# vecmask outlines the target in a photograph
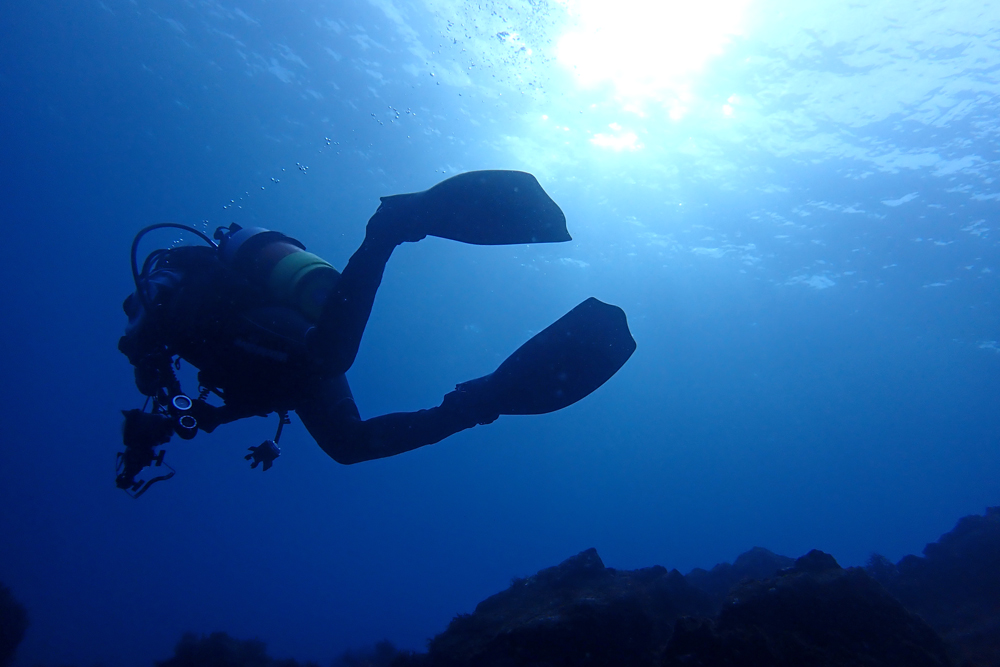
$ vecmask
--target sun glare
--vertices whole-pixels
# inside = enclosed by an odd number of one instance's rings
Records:
[[[616,124],[610,124],[611,129],[615,130],[615,134],[597,133],[589,140],[593,144],[600,147],[620,151],[626,150],[633,151],[641,149],[643,146],[638,140],[638,136],[633,132],[621,132],[621,127]]]
[[[605,83],[613,84],[617,96],[624,102],[661,102],[668,106],[672,118],[683,116],[683,99],[689,80],[714,56],[721,54],[730,38],[741,31],[744,11],[750,0],[583,0],[562,0],[571,18],[570,29],[560,38],[557,48],[558,60],[574,73],[581,85],[589,87]]]

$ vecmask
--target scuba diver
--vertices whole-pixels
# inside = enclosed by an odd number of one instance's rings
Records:
[[[355,359],[386,264],[395,247],[429,235],[482,246],[571,241],[563,213],[530,174],[513,171],[478,171],[452,177],[423,192],[384,197],[367,224],[364,241],[341,272],[306,249],[302,243],[279,232],[234,224],[216,229],[213,239],[193,228],[174,223],[160,223],[141,230],[133,240],[131,259],[135,290],[122,304],[129,321],[118,346],[134,367],[136,386],[147,398],[144,408],[124,411],[124,451],[118,454],[117,486],[138,498],[154,483],[174,476],[161,448],[176,434],[185,440],[241,418],[279,414],[277,434],[245,455],[253,467],[270,468],[280,452],[277,445],[290,411],[295,411],[319,446],[338,463],[350,464],[391,456],[437,442],[459,431],[495,421],[500,415],[544,414],[569,406],[593,392],[620,369],[636,349],[622,309],[590,298],[525,343],[492,373],[457,385],[436,408],[361,419],[345,376]],[[154,250],[139,267],[137,253],[140,240],[151,230],[176,227],[197,235],[206,244]],[[183,392],[175,372],[182,359],[198,369],[199,394],[193,399]],[[208,402],[210,395],[222,400],[220,406]]]

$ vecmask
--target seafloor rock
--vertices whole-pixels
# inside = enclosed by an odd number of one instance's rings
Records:
[[[24,636],[29,624],[26,608],[14,598],[9,589],[0,584],[0,667],[6,667],[12,663],[17,648]]]
[[[860,568],[842,569],[831,556],[819,551],[813,551],[797,560],[794,566],[769,579],[745,582],[734,589],[717,619],[684,619],[678,622],[662,663],[666,667],[689,665],[701,666],[782,667],[865,665],[938,667],[951,664],[943,641],[926,623],[908,611]]]
[[[959,658],[969,665],[1000,665],[1000,507],[987,508],[985,516],[973,515],[960,519],[954,529],[923,549],[924,557],[907,556],[894,565],[881,556],[873,556],[868,565],[867,570],[908,608],[924,618],[953,647]]]
[[[409,656],[409,652],[400,651],[391,642],[384,640],[370,646],[359,650],[347,651],[343,653],[331,663],[331,667],[388,667],[402,656]]]
[[[189,633],[184,635],[175,647],[175,655],[168,660],[155,662],[156,667],[299,667],[300,663],[294,660],[276,660],[267,654],[264,642],[257,640],[237,640],[222,632],[217,632],[205,637]],[[304,667],[319,667],[314,663],[304,663]]]
[[[760,580],[775,576],[778,572],[795,564],[794,559],[776,554],[762,547],[754,547],[753,549],[738,556],[733,564],[725,563],[718,564],[709,571],[699,568],[692,570],[686,577],[688,582],[709,594],[717,606],[717,611],[721,609],[730,590],[737,584],[745,580]]]
[[[694,570],[687,577],[659,566],[632,571],[607,569],[593,548],[526,579],[515,580],[508,589],[481,602],[472,614],[459,616],[431,642],[427,654],[400,653],[388,645],[371,652],[346,655],[333,666],[454,667],[563,667],[578,666],[697,667],[943,667],[958,661],[963,667],[1000,667],[1000,508],[990,508],[984,516],[963,517],[952,531],[924,549],[924,557],[907,556],[896,565],[876,554],[865,568],[842,569],[832,556],[816,550],[794,561],[759,547],[711,570]],[[178,645],[175,656],[157,667],[296,667],[296,662],[269,659],[261,642],[238,642],[221,633],[202,639],[189,634]]]
[[[689,584],[681,574],[658,566],[632,571],[618,571],[606,568],[594,549],[590,549],[529,578],[514,581],[510,588],[480,603],[473,614],[457,617],[442,634],[432,640],[423,664],[439,666],[468,665],[480,667],[518,665],[651,665],[670,637],[674,620],[684,615],[712,614],[713,606],[710,596]]]
[[[476,666],[485,667],[600,665],[639,666],[722,665],[796,667],[844,665],[938,667],[951,664],[944,643],[928,625],[907,610],[861,569],[843,570],[831,556],[815,550],[780,572],[773,571],[786,560],[765,550],[753,550],[739,565],[696,574],[692,578],[708,590],[700,590],[677,572],[658,567],[626,572],[606,568],[593,548],[525,580],[515,581],[509,589],[482,602],[471,615],[456,617],[446,631],[432,640],[428,654],[399,660],[397,664],[430,667]],[[735,581],[741,578],[716,617],[719,607],[713,594],[727,581]],[[743,578],[740,573],[754,574],[769,572],[762,580]]]
[[[175,647],[175,655],[168,660],[155,662],[156,667],[301,667],[319,667],[315,662],[300,663],[293,659],[278,660],[268,656],[264,642],[257,640],[242,640],[236,639],[223,632],[217,632],[207,636],[199,636],[192,633],[185,634]],[[388,667],[395,660],[410,654],[399,651],[387,640],[364,649],[343,653],[331,663],[331,667]]]

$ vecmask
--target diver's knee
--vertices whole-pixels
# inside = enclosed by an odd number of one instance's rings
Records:
[[[342,465],[352,465],[368,459],[356,455],[358,452],[346,451],[340,448],[331,447],[321,442],[320,446],[327,455],[336,462]]]
[[[329,434],[321,438],[316,438],[317,443],[328,456],[338,463],[344,465],[352,465],[372,458],[366,455],[367,449],[361,423],[355,422],[342,423],[343,428],[339,429],[336,434]]]

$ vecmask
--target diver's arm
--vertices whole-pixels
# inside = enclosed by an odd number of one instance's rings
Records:
[[[245,418],[256,416],[266,416],[265,413],[229,405],[213,406],[204,401],[199,400],[193,402],[191,410],[193,415],[197,421],[199,430],[211,434],[218,426],[230,423]]]

